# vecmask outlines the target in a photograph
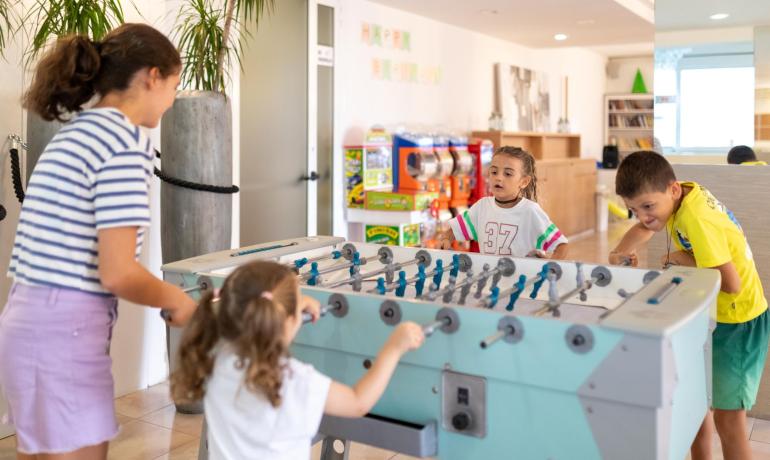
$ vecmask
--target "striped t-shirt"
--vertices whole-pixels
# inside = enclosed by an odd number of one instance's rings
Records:
[[[460,241],[478,241],[480,253],[503,256],[524,257],[534,250],[552,252],[558,245],[568,242],[566,238],[536,202],[523,198],[513,208],[502,208],[496,204],[493,197],[485,197],[475,203],[470,209],[450,220],[450,226],[456,239]]]
[[[98,108],[83,111],[62,127],[43,152],[30,178],[21,211],[8,275],[23,284],[70,288],[105,296],[112,295],[101,286],[98,271],[98,253],[97,230],[119,227],[138,227],[135,255],[139,258],[145,227],[150,225],[149,188],[153,167],[153,148],[148,136],[115,108]]]

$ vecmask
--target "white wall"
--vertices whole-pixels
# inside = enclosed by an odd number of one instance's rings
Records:
[[[337,7],[336,78],[343,79],[344,92],[338,95],[336,107],[336,122],[343,133],[337,148],[341,149],[342,144],[360,142],[360,134],[371,125],[377,123],[392,126],[411,124],[438,126],[464,131],[487,129],[489,116],[494,106],[494,63],[501,63],[521,66],[559,76],[569,76],[569,117],[574,131],[582,134],[582,156],[599,158],[603,142],[602,106],[605,89],[605,57],[591,50],[576,48],[532,49],[363,0],[340,0]],[[374,58],[416,62],[421,65],[441,67],[442,77],[438,85],[379,80],[372,77],[371,63]],[[366,46],[361,39],[361,27],[364,22],[411,32],[412,52]],[[346,231],[343,215],[344,204],[339,193],[335,201],[334,234],[345,235]],[[561,113],[561,85],[552,89],[551,113],[554,127]],[[336,177],[342,178],[342,161],[337,161]],[[335,158],[343,158],[339,149]]]
[[[618,94],[631,93],[636,75],[637,69],[641,71],[648,93],[653,94],[654,90],[654,55],[647,56],[621,57],[609,59],[607,66],[608,72],[606,88],[606,94]]]

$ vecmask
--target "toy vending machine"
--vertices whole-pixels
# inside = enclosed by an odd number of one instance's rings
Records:
[[[454,167],[451,178],[451,200],[449,203],[449,208],[453,218],[461,214],[468,209],[471,190],[470,184],[473,167],[473,158],[468,150],[468,141],[466,137],[462,136],[457,136],[449,138],[449,150],[452,155],[454,162]],[[471,246],[470,242],[462,242],[454,241],[451,248],[458,251],[469,251]]]
[[[438,166],[433,150],[433,138],[412,133],[393,134],[393,190],[400,192],[412,191],[417,192],[438,192],[438,184],[436,177]]]
[[[468,142],[466,137],[454,137],[449,139],[449,150],[452,155],[454,162],[454,167],[451,178],[452,197],[449,206],[454,217],[468,209],[471,192],[471,175],[473,171],[473,158],[468,150]]]
[[[435,136],[433,139],[433,149],[436,156],[438,166],[437,179],[439,186],[439,221],[447,221],[451,219],[452,215],[449,209],[452,198],[452,175],[455,166],[453,156],[449,148],[449,139],[445,136]]]
[[[392,168],[391,136],[385,129],[379,126],[374,126],[366,134],[362,145],[345,146],[345,170],[348,208],[363,208],[365,191],[391,190],[393,186]]]
[[[488,171],[494,152],[494,145],[490,140],[474,138],[468,143],[468,150],[472,157],[472,168],[470,174],[470,194],[468,204],[472,205],[477,201],[482,198],[490,195],[489,187],[487,181],[488,175]]]

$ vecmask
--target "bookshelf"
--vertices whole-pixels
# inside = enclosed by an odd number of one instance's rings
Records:
[[[652,94],[606,94],[604,107],[605,115],[604,121],[605,127],[605,145],[617,145],[621,157],[637,150],[653,150],[653,135],[654,101]]]

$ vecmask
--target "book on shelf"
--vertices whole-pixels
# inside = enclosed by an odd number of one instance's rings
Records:
[[[609,110],[619,111],[630,110],[653,110],[653,101],[650,97],[650,99],[609,99],[608,102],[609,106]]]
[[[648,150],[651,150],[653,147],[653,142],[652,138],[648,137],[621,137],[616,139],[616,143],[620,151]]]
[[[609,128],[653,128],[653,118],[652,114],[625,115],[615,114],[609,114]]]

